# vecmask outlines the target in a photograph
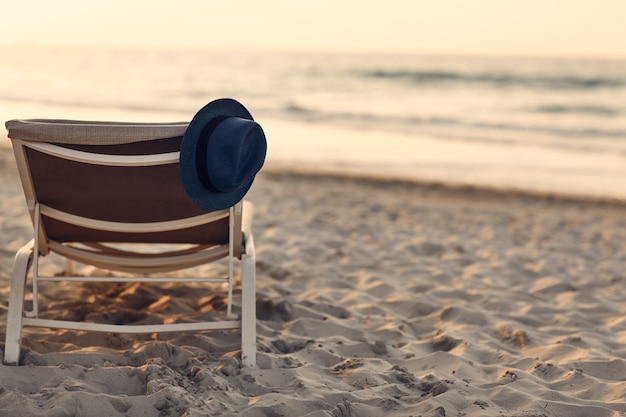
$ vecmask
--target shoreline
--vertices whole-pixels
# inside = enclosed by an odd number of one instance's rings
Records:
[[[626,182],[620,180],[626,177],[626,153],[589,152],[584,149],[561,149],[544,147],[536,143],[502,143],[476,142],[459,139],[411,135],[407,133],[370,130],[355,130],[340,126],[317,125],[298,122],[269,120],[265,129],[268,140],[268,154],[265,169],[359,177],[430,183],[448,184],[453,187],[471,187],[545,195],[561,195],[575,198],[626,201]]]
[[[287,176],[329,178],[377,184],[398,185],[405,185],[431,189],[449,190],[450,192],[479,194],[493,196],[521,196],[558,201],[578,202],[597,205],[618,206],[626,206],[626,189],[624,196],[606,195],[606,193],[592,193],[564,191],[556,188],[543,190],[527,186],[497,185],[480,182],[468,182],[451,178],[444,179],[426,176],[422,177],[405,172],[384,172],[380,167],[370,172],[362,165],[333,163],[311,160],[286,161],[284,154],[276,158],[270,157],[259,175],[280,176]],[[17,171],[15,164],[10,140],[5,134],[0,139],[0,166],[3,176],[10,172],[17,177]]]
[[[589,194],[560,192],[556,190],[548,191],[535,190],[528,188],[505,186],[494,186],[486,184],[457,182],[415,177],[415,176],[372,173],[357,169],[335,168],[329,165],[317,165],[302,163],[284,163],[273,161],[266,164],[258,175],[262,177],[281,178],[311,178],[332,179],[357,183],[379,185],[393,187],[397,186],[412,187],[428,190],[452,193],[461,196],[467,196],[496,198],[519,197],[558,202],[589,204],[599,206],[610,206],[621,207],[626,206],[626,197],[622,198]],[[5,137],[5,141],[0,144],[0,174],[12,176],[19,180],[9,139]]]
[[[525,198],[552,202],[588,204],[597,206],[618,207],[626,207],[626,199],[604,196],[599,196],[551,191],[542,191],[520,188],[491,186],[480,184],[468,184],[390,175],[386,176],[380,175],[329,169],[320,169],[319,167],[308,169],[304,167],[296,168],[285,166],[264,167],[260,175],[275,178],[293,178],[312,179],[316,178],[351,182],[359,184],[380,186],[414,188],[456,195],[460,197],[495,198]]]

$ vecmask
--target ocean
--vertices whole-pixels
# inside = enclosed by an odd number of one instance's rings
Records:
[[[185,48],[137,48],[0,46],[0,118],[45,118],[153,121],[190,120],[198,109],[215,98],[232,97],[242,102],[266,131],[268,139],[268,166],[388,177],[608,198],[626,199],[626,60],[501,57],[433,56],[376,54],[230,52]]]

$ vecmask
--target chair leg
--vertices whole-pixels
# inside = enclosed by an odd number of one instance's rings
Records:
[[[256,366],[256,316],[255,261],[255,257],[248,254],[242,256],[242,290],[241,313],[242,361],[245,366]]]
[[[8,365],[17,365],[19,361],[23,314],[24,294],[26,279],[32,260],[33,250],[33,240],[20,249],[17,253],[15,258],[8,309],[4,358],[4,363]]]

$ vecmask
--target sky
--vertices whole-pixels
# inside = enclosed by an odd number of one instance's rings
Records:
[[[226,49],[231,48],[269,50],[426,53],[431,54],[526,55],[610,57],[626,57],[626,0],[321,0],[309,1],[285,0],[63,0],[6,0],[0,8],[3,18],[0,27],[0,44],[59,44],[151,46],[187,46]]]

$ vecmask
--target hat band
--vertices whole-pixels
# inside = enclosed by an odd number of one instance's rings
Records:
[[[198,140],[195,154],[197,175],[200,182],[206,189],[212,192],[224,192],[214,187],[210,179],[206,156],[208,149],[209,141],[208,139],[217,126],[223,121],[229,117],[227,116],[218,116],[209,122],[202,130],[200,137],[205,139]]]

